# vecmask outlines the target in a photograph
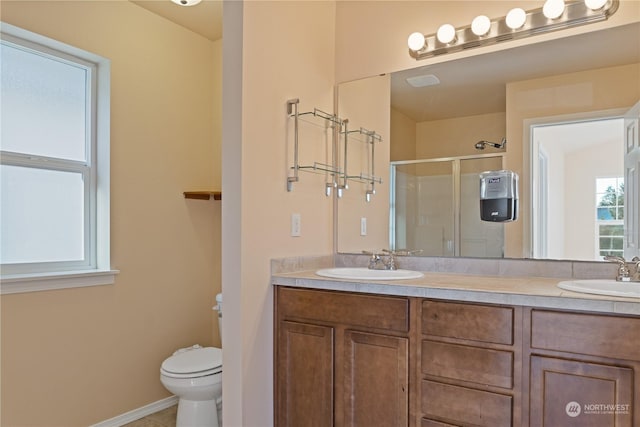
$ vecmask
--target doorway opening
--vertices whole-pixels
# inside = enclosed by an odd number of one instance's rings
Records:
[[[586,260],[601,260],[604,255],[624,256],[625,240],[625,178],[625,126],[623,117],[614,117],[576,121],[539,124],[530,126],[531,147],[532,217],[532,254],[534,258]]]

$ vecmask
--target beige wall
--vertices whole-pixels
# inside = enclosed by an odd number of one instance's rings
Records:
[[[220,202],[186,200],[181,196],[184,189],[220,189],[220,120],[215,118],[220,109],[220,71],[221,43],[209,41],[129,2],[62,2],[2,1],[2,21],[36,32],[111,59],[111,251],[113,267],[121,271],[114,285],[1,296],[2,385],[2,426],[88,426],[169,396],[159,380],[160,362],[178,348],[198,343],[205,345],[218,344],[216,314],[211,310],[220,287]]]
[[[390,113],[390,160],[394,161],[416,159],[416,122],[397,110],[391,108]]]
[[[286,114],[286,100],[299,97],[301,112],[316,108],[333,112],[335,7],[334,2],[304,2],[257,1],[224,3],[224,84],[223,189],[225,196],[223,207],[223,288],[226,312],[231,309],[230,323],[225,315],[223,393],[225,426],[268,426],[273,424],[273,294],[270,282],[270,259],[280,257],[301,255],[330,254],[333,248],[333,199],[324,195],[325,176],[302,172],[292,192],[285,190],[291,159],[287,157],[287,144],[291,144],[290,122]],[[292,212],[301,214],[301,237],[290,237],[290,219]],[[300,133],[301,148],[310,141]]]
[[[370,188],[368,184],[351,180],[348,184],[349,188],[337,202],[338,212],[337,225],[338,231],[337,248],[342,252],[379,251],[383,248],[388,248],[389,200],[389,188],[390,118],[388,106],[390,102],[389,95],[390,75],[383,75],[339,85],[338,94],[339,99],[338,112],[342,119],[349,119],[348,130],[357,130],[361,128],[375,131],[383,139],[375,143],[374,160],[374,175],[384,181],[375,185],[375,193],[367,203],[365,196],[366,191]],[[368,174],[371,160],[369,146],[361,134],[350,134],[348,145],[348,175]],[[366,218],[367,231],[365,236],[361,236],[361,218]]]
[[[427,34],[434,34],[439,26],[446,21],[456,26],[467,26],[478,13],[494,17],[505,16],[507,11],[513,7],[522,7],[527,10],[541,7],[541,1],[482,0],[430,0],[414,1],[389,0],[385,1],[337,1],[336,30],[336,80],[342,82],[417,67],[424,67],[431,64],[569,36],[640,21],[640,2],[636,0],[622,0],[618,10],[609,20],[602,22],[537,36],[453,54],[443,55],[433,58],[417,61],[409,56],[407,46],[407,36],[416,30]]]
[[[594,112],[631,108],[640,98],[640,64],[593,70],[507,84],[507,113],[506,118],[508,147],[506,161],[506,168],[517,172],[520,176],[520,221],[506,225],[506,246],[505,257],[522,257],[525,253],[524,248],[530,246],[528,234],[524,231],[530,228],[529,210],[530,188],[528,164],[523,161],[526,146],[525,135],[528,131],[525,127],[525,121],[533,122],[537,120],[552,121],[551,117],[557,117],[556,121],[580,118],[593,117]]]
[[[493,153],[497,150],[488,146],[485,152],[475,149],[475,143],[481,140],[486,140],[499,143],[506,134],[505,113],[501,112],[471,116],[416,123],[416,159],[423,159],[482,154],[489,152]]]

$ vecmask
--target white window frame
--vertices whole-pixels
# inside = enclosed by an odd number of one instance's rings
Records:
[[[20,293],[56,289],[113,284],[118,271],[110,268],[110,231],[109,227],[110,179],[109,141],[110,137],[110,61],[102,57],[5,23],[0,23],[0,37],[2,41],[42,55],[83,67],[89,71],[91,77],[88,81],[88,89],[91,95],[91,103],[87,106],[90,123],[87,138],[87,162],[81,162],[2,151],[2,164],[36,168],[46,170],[59,170],[81,173],[84,179],[85,207],[85,254],[83,261],[46,263],[8,264],[2,266],[0,290],[0,294]]]
[[[595,246],[595,255],[596,259],[602,259],[600,244],[600,237],[610,237],[612,236],[601,236],[601,225],[625,225],[625,220],[614,219],[612,220],[603,220],[599,219],[598,212],[599,205],[598,207],[597,197],[599,193],[594,194],[596,198],[595,209],[595,228],[596,226],[595,237],[596,241]],[[623,182],[624,182],[624,177],[618,176],[600,176],[596,178],[596,184],[599,179],[612,179],[614,178]],[[624,245],[626,237],[624,233],[622,237],[623,241],[623,248],[620,250],[623,252],[620,256],[624,255]],[[620,206],[616,204],[616,211]],[[596,186],[597,189],[597,183]],[[616,190],[617,193],[617,187]]]

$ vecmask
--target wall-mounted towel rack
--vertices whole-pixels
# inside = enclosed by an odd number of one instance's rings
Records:
[[[299,181],[299,171],[322,173],[326,174],[325,193],[329,197],[333,189],[337,189],[337,196],[342,197],[344,191],[349,188],[349,181],[365,182],[368,186],[365,195],[368,202],[375,193],[375,185],[382,183],[382,179],[375,175],[375,144],[382,141],[382,137],[374,131],[363,128],[351,131],[348,129],[349,121],[316,108],[310,111],[299,112],[299,98],[287,100],[287,117],[293,120],[293,166],[289,167],[293,171],[292,175],[287,176],[287,191],[293,191],[293,184]],[[300,164],[300,124],[305,116],[311,117],[318,122],[330,133],[330,140],[328,144],[330,148],[330,163],[314,161],[307,164]],[[360,140],[368,144],[369,149],[366,170],[355,174],[349,174],[347,170],[350,146],[349,135],[358,134],[364,136]],[[343,146],[339,147],[339,136],[343,136]],[[342,152],[342,158],[338,159],[340,148]]]
[[[371,196],[375,194],[375,183],[382,184],[382,178],[375,176],[375,144],[382,141],[382,137],[374,131],[361,127],[357,130],[348,131],[348,121],[345,121],[344,129],[342,133],[344,137],[344,142],[343,167],[345,171],[341,188],[347,189],[349,180],[357,181],[366,183],[368,187],[365,193],[365,197],[367,202],[371,201]],[[370,148],[367,164],[367,171],[354,175],[350,175],[348,171],[348,157],[349,135],[358,134],[364,136],[364,141]]]
[[[293,119],[294,123],[293,136],[293,165],[291,168],[293,176],[287,176],[287,191],[292,191],[294,183],[299,181],[299,172],[304,171],[325,173],[327,177],[325,185],[325,193],[328,197],[331,193],[331,190],[337,186],[338,177],[344,173],[335,165],[335,149],[332,137],[331,146],[331,164],[315,161],[311,164],[307,165],[300,164],[300,142],[299,138],[300,130],[300,118],[304,116],[311,116],[317,119],[327,128],[332,130],[341,128],[342,124],[342,120],[334,115],[315,108],[311,111],[303,112],[299,112],[299,98],[287,100],[287,113],[288,117]]]

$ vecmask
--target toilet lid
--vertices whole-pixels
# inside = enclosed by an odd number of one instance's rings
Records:
[[[166,359],[162,364],[161,369],[169,373],[184,374],[195,373],[214,369],[222,366],[222,349],[211,347],[199,348],[182,352]]]

